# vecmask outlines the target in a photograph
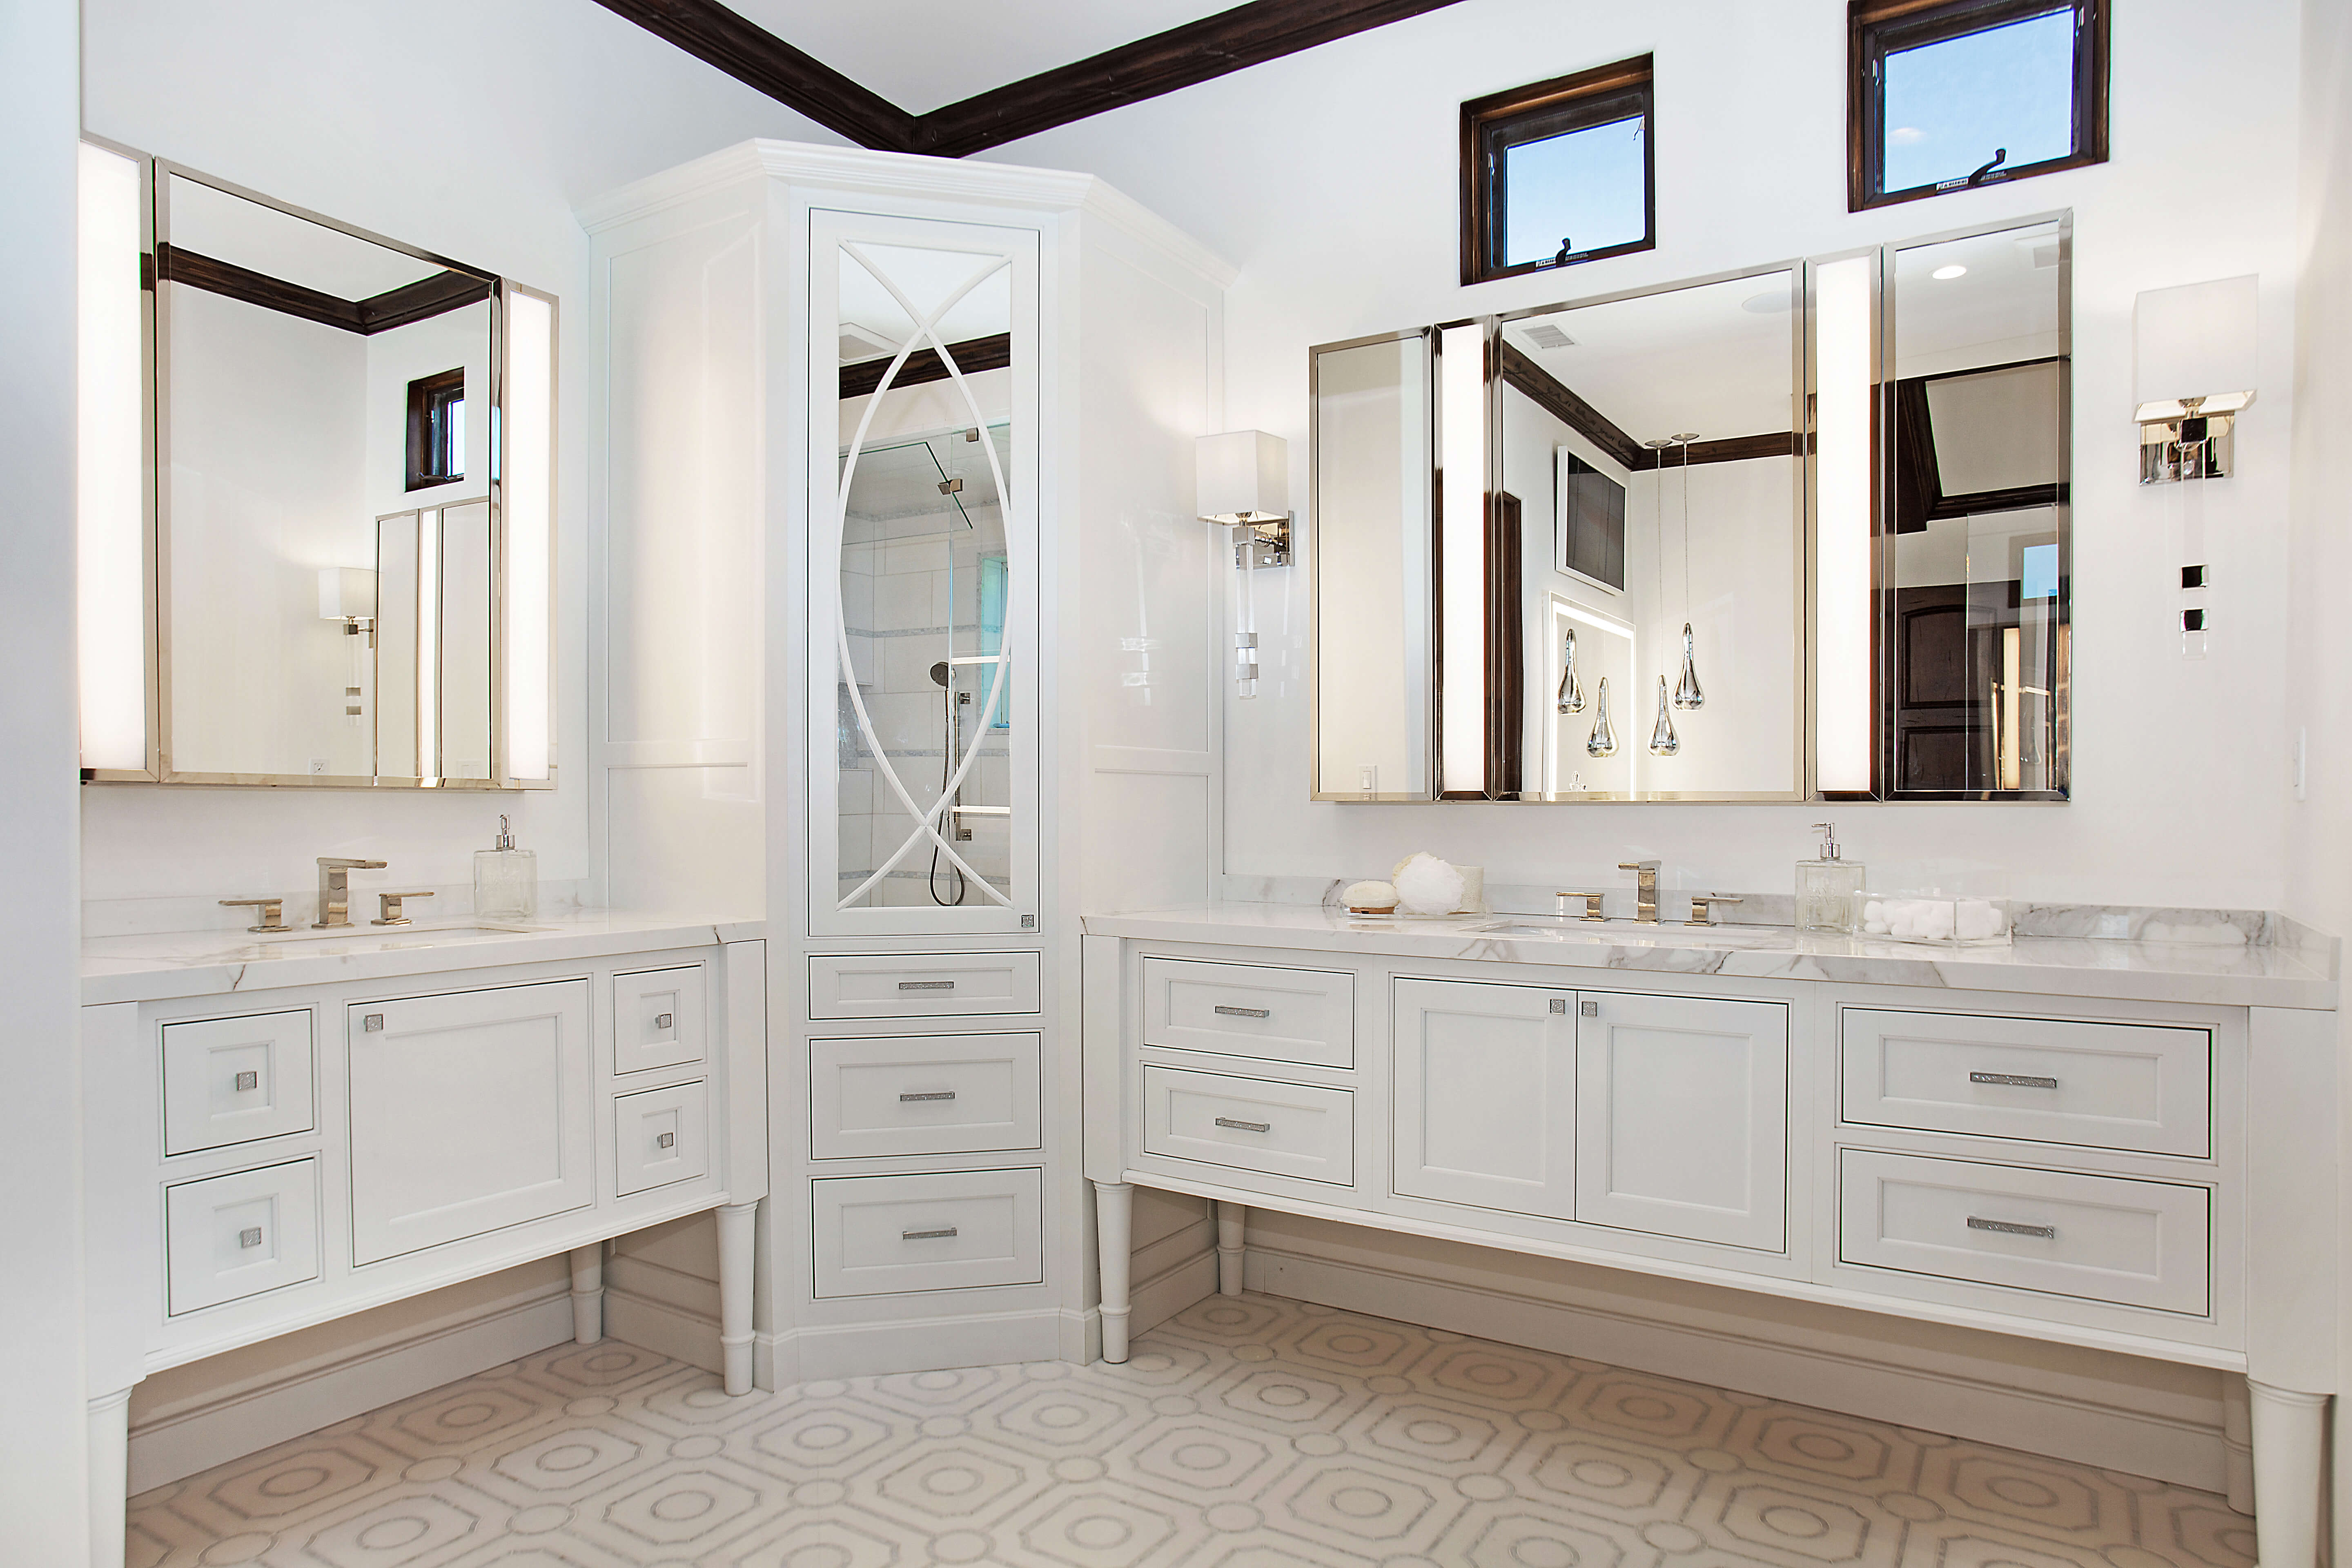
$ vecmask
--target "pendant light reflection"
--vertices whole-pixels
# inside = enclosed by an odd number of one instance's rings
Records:
[[[1598,684],[1596,698],[1596,721],[1587,742],[1587,753],[1593,758],[1605,758],[1614,756],[1618,750],[1618,742],[1610,720],[1609,706],[1609,680],[1604,676]]]
[[[1561,714],[1573,714],[1584,710],[1586,700],[1580,682],[1576,671],[1577,637],[1573,627],[1563,631],[1562,672],[1556,700],[1557,711]]]
[[[1672,723],[1666,683],[1662,673],[1658,678],[1658,694],[1657,715],[1648,749],[1654,755],[1664,757],[1673,756],[1680,751],[1680,743]]]
[[[1687,617],[1683,631],[1683,665],[1674,694],[1674,706],[1686,710],[1702,708],[1706,699],[1696,671],[1693,626]],[[1678,433],[1673,439],[1681,447],[1683,462],[1683,553],[1684,596],[1686,618],[1690,611],[1689,571],[1690,565],[1690,488],[1689,447],[1696,438],[1696,433]]]
[[[1695,669],[1693,626],[1687,620],[1683,629],[1683,659],[1680,678],[1674,692],[1673,704],[1676,709],[1696,710],[1704,706],[1705,696]]]

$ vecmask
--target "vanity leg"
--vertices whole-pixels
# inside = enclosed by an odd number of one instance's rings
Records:
[[[583,1345],[594,1344],[604,1337],[604,1247],[600,1243],[572,1249],[570,1254],[572,1302],[576,1342]]]
[[[754,1220],[760,1204],[756,1202],[723,1206],[717,1210],[719,1249],[721,1330],[725,1392],[730,1395],[749,1394],[753,1385]]]
[[[1218,1263],[1218,1291],[1223,1297],[1239,1297],[1244,1290],[1244,1235],[1247,1205],[1218,1200],[1215,1204]]]
[[[1129,1342],[1132,1191],[1130,1184],[1095,1182],[1103,1359],[1108,1363],[1121,1363],[1129,1360]]]
[[[2251,1517],[2254,1512],[2254,1479],[2251,1429],[2250,1397],[2247,1380],[2240,1376],[2225,1376],[2223,1383],[2222,1435],[2226,1501],[2233,1511]]]
[[[2258,1553],[2261,1568],[2314,1568],[2317,1559],[2324,1439],[2328,1395],[2274,1387],[2249,1379]]]
[[[126,1550],[128,1480],[128,1405],[131,1391],[128,1388],[94,1397],[88,1402],[87,1430],[89,1462],[90,1563],[93,1568],[123,1568]]]

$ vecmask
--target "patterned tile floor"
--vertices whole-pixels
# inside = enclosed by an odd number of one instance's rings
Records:
[[[1016,1568],[1709,1568],[1734,1563],[1784,1568],[2252,1568],[2252,1523],[2206,1493],[1587,1362],[1271,1298],[1210,1299],[1140,1339],[1127,1366],[1036,1364],[809,1384],[787,1394],[728,1400],[707,1373],[618,1342],[556,1348],[133,1499],[131,1563],[428,1568],[905,1568],[948,1563]]]

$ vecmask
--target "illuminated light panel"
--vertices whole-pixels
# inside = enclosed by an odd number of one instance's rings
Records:
[[[502,716],[507,777],[519,781],[546,781],[553,773],[551,657],[553,416],[555,392],[555,308],[552,300],[509,285],[506,286],[506,362],[500,422],[505,598],[503,653],[506,686]]]
[[[139,161],[86,142],[79,147],[78,336],[78,644],[82,766],[143,773],[148,765],[147,676],[150,650],[146,595],[143,320],[141,267],[142,173]]]
[[[1823,791],[1867,792],[1872,786],[1872,454],[1871,450],[1872,337],[1872,256],[1822,263],[1814,268],[1816,397],[1815,710],[1818,785]]]
[[[1439,461],[1443,478],[1439,541],[1443,589],[1441,786],[1444,792],[1485,789],[1485,496],[1487,489],[1484,328],[1473,324],[1441,330]]]

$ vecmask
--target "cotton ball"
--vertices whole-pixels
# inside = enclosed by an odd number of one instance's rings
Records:
[[[1884,931],[1887,922],[1886,906],[1884,900],[1873,900],[1865,903],[1863,917],[1865,926],[1872,931]]]
[[[1950,902],[1937,900],[1923,900],[1920,909],[1920,934],[1929,940],[1950,940],[1954,931],[1954,907]]]
[[[1398,890],[1387,881],[1368,880],[1355,883],[1346,889],[1343,897],[1344,903],[1352,913],[1391,913],[1398,904]]]
[[[1982,941],[2001,935],[2005,928],[2002,914],[1997,906],[1986,900],[1971,900],[1960,901],[1958,910],[1957,935],[1963,941]]]
[[[1416,853],[1402,864],[1392,879],[1401,903],[1412,912],[1427,915],[1447,914],[1460,906],[1465,889],[1465,880],[1457,868],[1426,853]]]

